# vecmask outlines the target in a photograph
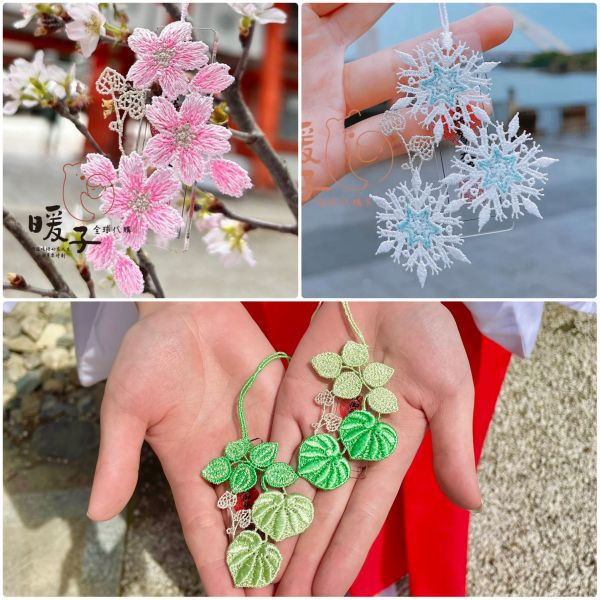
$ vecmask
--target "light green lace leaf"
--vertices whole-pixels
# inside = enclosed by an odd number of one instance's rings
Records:
[[[277,542],[300,534],[307,529],[312,522],[314,515],[314,510],[312,502],[302,494],[286,494],[276,491],[270,491],[261,494],[255,502],[252,509],[252,520],[258,529]]]
[[[348,341],[344,346],[342,352],[342,359],[345,364],[352,367],[359,367],[365,365],[369,359],[369,350],[367,345],[357,343],[353,341]]]
[[[343,421],[339,430],[340,438],[350,457],[354,460],[377,461],[381,460],[392,454],[398,443],[397,435],[394,429],[388,425],[377,420],[369,411],[353,411]]]
[[[363,384],[359,376],[355,373],[351,371],[343,371],[335,380],[332,390],[333,394],[339,398],[346,399],[352,399],[357,397],[362,390]]]
[[[317,488],[327,490],[334,489],[344,484],[350,476],[350,466],[348,461],[342,454],[339,444],[335,438],[327,434],[318,434],[305,439],[300,446],[298,457],[298,474]]]
[[[381,414],[390,414],[396,412],[398,409],[398,403],[397,398],[394,393],[387,389],[382,387],[375,388],[366,395],[366,400],[371,409]]]
[[[241,439],[228,443],[225,449],[225,456],[232,462],[237,462],[246,455],[250,448],[250,444],[249,440],[245,439]]]
[[[257,481],[257,474],[254,468],[246,463],[239,463],[234,469],[231,474],[230,481],[230,485],[232,493],[237,494],[247,491],[256,485]]]
[[[209,482],[215,484],[219,484],[227,481],[231,473],[231,466],[229,461],[224,457],[219,457],[210,461],[201,473],[202,477]]]
[[[311,363],[316,372],[322,377],[328,379],[335,379],[340,373],[342,366],[342,359],[338,354],[331,352],[323,352],[312,358]]]
[[[250,460],[254,466],[263,469],[267,467],[273,463],[276,457],[278,449],[278,442],[267,442],[258,444],[250,449]]]
[[[382,363],[374,362],[375,363],[370,363],[363,369],[363,380],[371,388],[384,386],[390,379],[394,373],[394,369]]]
[[[263,475],[263,481],[272,487],[279,488],[289,487],[298,479],[298,475],[291,466],[283,462],[275,462],[267,468]]]
[[[259,534],[253,531],[244,531],[234,539],[227,550],[226,561],[236,588],[261,588],[267,586],[275,580],[281,566],[282,560],[281,554],[274,544],[262,540]]]

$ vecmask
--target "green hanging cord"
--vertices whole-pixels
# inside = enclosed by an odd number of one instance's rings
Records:
[[[355,321],[351,312],[348,301],[343,301],[342,304],[344,311],[346,317],[353,331],[359,340],[362,344],[367,345],[367,344],[363,335]]]
[[[292,358],[287,353],[281,352],[276,352],[263,359],[254,372],[244,384],[240,392],[238,403],[238,412],[240,423],[242,439],[249,441],[249,437],[244,412],[244,400],[247,393],[262,370],[272,362],[279,359],[284,359],[289,362]]]

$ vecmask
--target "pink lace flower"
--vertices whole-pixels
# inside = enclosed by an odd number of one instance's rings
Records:
[[[121,240],[125,246],[138,250],[145,243],[148,229],[165,238],[172,240],[183,225],[183,219],[170,203],[177,195],[180,190],[180,182],[175,178],[171,169],[160,168],[148,177],[141,156],[133,151],[130,155],[121,157],[116,180],[114,176],[114,168],[108,159],[100,160],[97,155],[92,155],[92,160],[82,166],[82,172],[92,177],[92,181],[107,181],[112,179],[113,185],[105,189],[102,194],[103,203],[100,209],[109,217],[118,217],[122,219],[120,224],[123,230]]]
[[[221,158],[210,160],[209,168],[211,177],[218,190],[226,194],[235,197],[241,197],[245,189],[251,189],[252,183],[246,171],[235,162]]]
[[[100,154],[91,153],[86,156],[86,163],[81,165],[81,171],[87,178],[89,184],[96,186],[108,187],[114,184],[118,179],[117,173],[111,161],[106,157]]]
[[[128,297],[141,294],[144,288],[143,277],[139,266],[122,252],[117,249],[117,239],[113,233],[97,235],[93,240],[101,243],[92,245],[88,249],[86,255],[88,261],[95,270],[112,270],[113,276],[119,290]]]
[[[178,113],[171,101],[158,97],[153,98],[152,104],[146,110],[146,117],[158,132],[145,144],[144,155],[153,166],[173,165],[185,184],[191,185],[205,176],[205,157],[221,155],[230,150],[229,140],[231,133],[227,128],[209,123],[212,110],[212,97],[203,97],[198,94],[191,94],[184,101]]]
[[[142,28],[135,28],[133,33],[128,39],[128,45],[137,54],[137,59],[128,72],[127,77],[139,88],[149,87],[154,81],[158,81],[166,98],[175,99],[180,95],[187,93],[189,84],[186,71],[202,68],[208,61],[207,46],[202,42],[191,41],[192,27],[189,22],[179,21],[167,25],[158,36],[152,31]]]
[[[221,63],[213,63],[200,69],[190,82],[190,89],[203,94],[216,94],[221,92],[231,85],[235,78],[229,74],[229,65]]]

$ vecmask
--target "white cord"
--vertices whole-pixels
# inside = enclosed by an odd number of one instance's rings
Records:
[[[443,47],[449,51],[452,46],[452,34],[449,28],[449,20],[447,8],[445,1],[438,4],[439,9],[439,13],[443,31],[441,35]]]
[[[182,2],[181,5],[181,21],[185,21],[187,19],[188,13],[189,2]]]

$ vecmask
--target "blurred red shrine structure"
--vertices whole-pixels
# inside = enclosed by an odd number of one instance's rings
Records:
[[[277,4],[287,15],[287,21],[285,25],[276,24],[258,25],[249,62],[242,83],[243,94],[259,125],[277,152],[297,156],[298,88],[298,57],[297,6],[293,4]],[[114,158],[119,158],[118,137],[108,129],[108,121],[103,118],[102,98],[96,90],[94,83],[105,67],[110,66],[125,74],[134,60],[133,52],[125,46],[114,46],[101,43],[88,61],[89,65],[88,88],[90,100],[87,110],[90,132],[104,150]],[[68,62],[76,51],[75,43],[68,39],[63,31],[39,37],[34,36],[35,19],[24,29],[15,29],[12,24],[21,17],[15,10],[19,5],[4,5],[4,42],[3,65],[6,70],[14,59],[22,56],[30,61],[37,49],[52,50],[62,60]],[[234,151],[249,158],[251,176],[256,187],[274,187],[274,183],[269,173],[260,161],[242,141],[232,139]],[[220,44],[218,61],[229,64],[233,72],[242,48],[238,43]],[[227,4],[211,5],[221,23],[225,13],[230,25],[234,23],[236,39],[239,17]],[[161,5],[149,4],[153,11],[162,11],[164,17],[159,17],[165,26],[171,19]],[[211,6],[203,3],[190,5],[190,14],[195,22],[194,10],[200,11]],[[82,154],[93,150],[86,142],[84,146],[82,137]],[[30,49],[25,51],[11,52],[9,47]],[[126,10],[137,5],[119,4]],[[216,28],[222,35],[218,24]],[[133,22],[130,28],[138,24]]]

